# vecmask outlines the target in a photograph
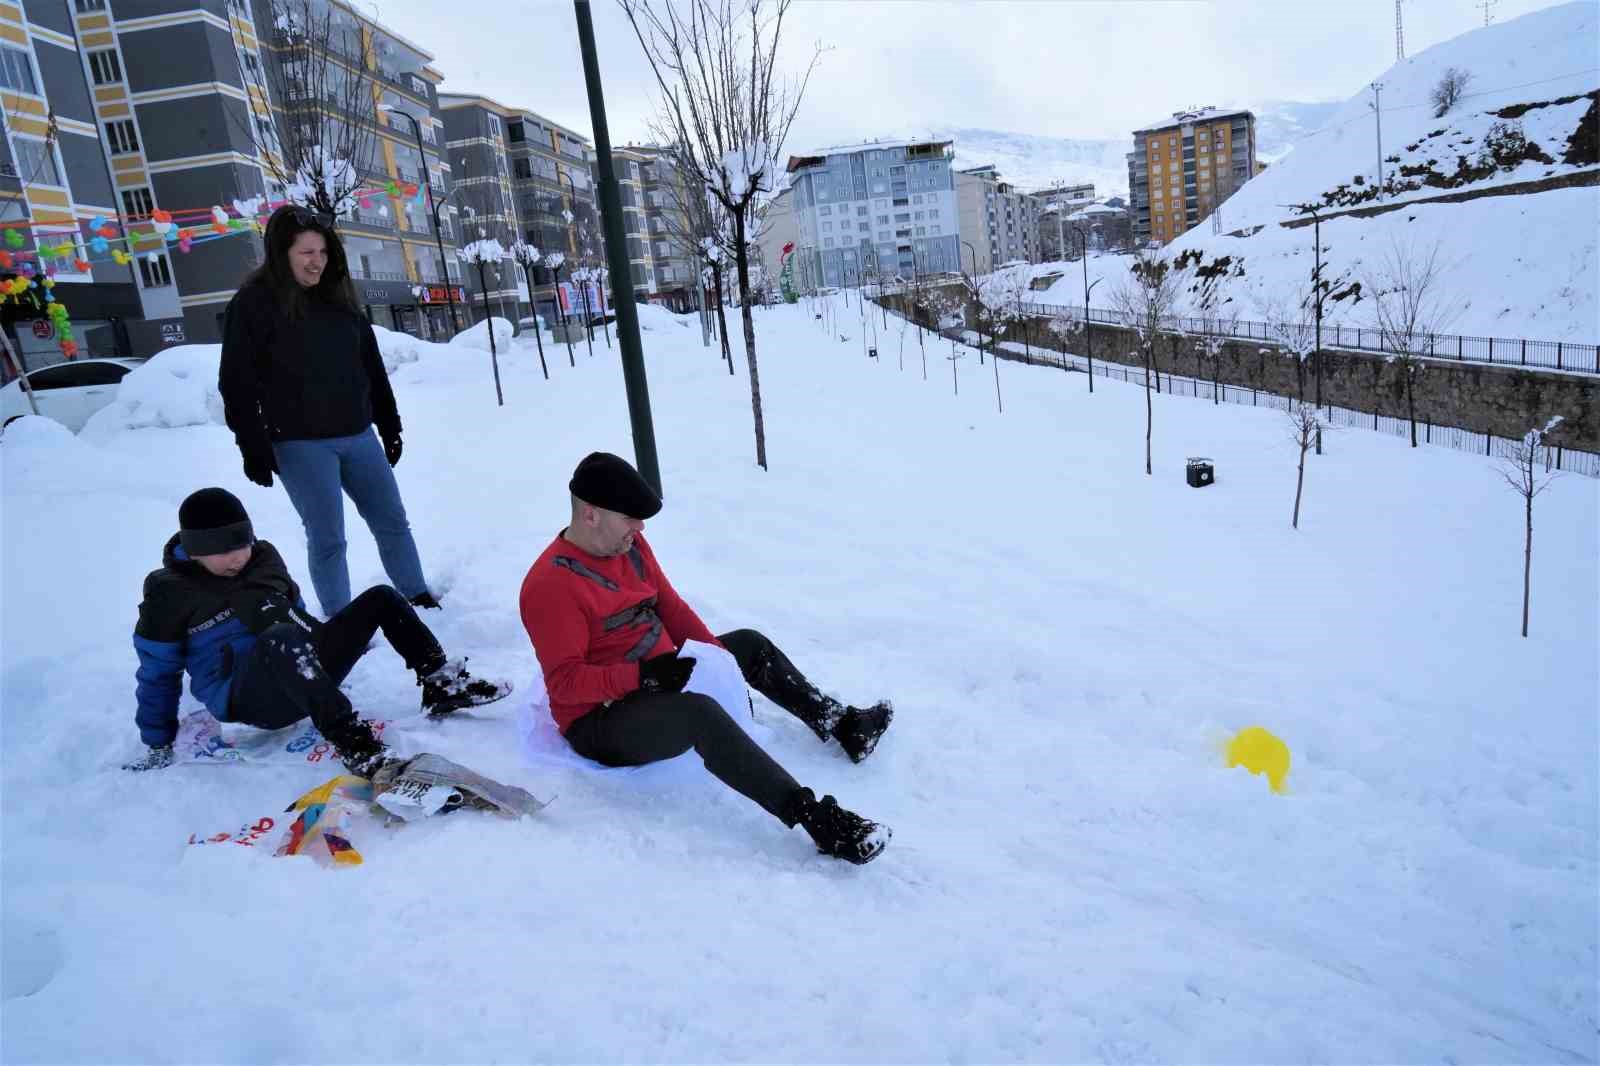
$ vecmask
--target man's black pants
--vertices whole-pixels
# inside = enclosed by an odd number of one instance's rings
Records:
[[[423,675],[441,667],[446,659],[438,642],[408,601],[390,586],[374,586],[313,631],[292,622],[277,623],[261,632],[251,653],[236,668],[230,694],[229,719],[265,729],[283,728],[307,717],[341,754],[369,753],[377,743],[369,727],[358,718],[350,702],[339,688],[379,628],[411,669]]]
[[[565,735],[570,746],[581,755],[608,766],[637,766],[672,758],[694,749],[712,774],[792,827],[788,809],[799,784],[730,717],[730,713],[743,713],[744,708],[723,708],[712,698],[696,693],[648,693],[641,690],[592,710],[571,724]],[[717,636],[718,641],[734,656],[747,683],[801,720],[824,740],[846,708],[822,694],[767,637],[756,631],[744,629]]]

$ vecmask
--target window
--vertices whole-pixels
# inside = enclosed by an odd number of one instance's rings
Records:
[[[912,196],[912,202],[916,204],[921,204],[923,201],[923,194],[916,194]]]
[[[876,217],[879,225],[887,225],[890,220],[888,214],[883,214]]]
[[[515,176],[520,179],[531,178],[533,174],[531,160],[525,157],[515,159],[513,162]]]
[[[148,288],[170,286],[173,282],[167,257],[163,254],[151,253],[138,259],[140,275],[144,287]]]
[[[422,138],[425,143],[432,144],[436,144],[436,136],[434,128],[431,122],[426,122],[420,124]]]
[[[105,0],[76,0],[76,9],[78,13],[86,13],[94,11],[103,10],[105,6]]]
[[[903,212],[901,213],[896,213],[894,217],[895,221],[899,223],[907,222],[911,221],[911,216],[909,212]]]
[[[8,45],[0,46],[0,87],[15,91],[37,94],[37,83],[34,76],[32,61],[29,52],[23,49]]]
[[[929,226],[929,231],[931,235],[939,235],[941,232],[941,227],[937,225]]]
[[[858,225],[858,230],[863,233],[870,232],[870,225],[866,222],[860,222]]]
[[[819,208],[819,215],[825,217],[830,215],[832,210],[830,206],[824,205]]]
[[[914,214],[914,219],[917,221],[923,221],[926,212],[921,211],[915,211]]]
[[[131,120],[118,120],[106,123],[105,128],[107,141],[113,155],[133,153],[139,151],[139,144],[134,124]]]
[[[824,238],[823,245],[826,248],[833,248],[833,238],[829,237],[828,238]]]
[[[94,83],[98,85],[112,84],[122,81],[122,73],[116,50],[108,49],[88,53],[88,59]]]
[[[864,203],[856,206],[856,214],[859,216],[867,216],[868,212],[868,208]]]
[[[513,143],[520,143],[526,140],[524,123],[520,120],[515,120],[507,123],[507,139]]]
[[[915,229],[915,236],[925,236],[925,226],[916,226]]]
[[[501,137],[503,131],[499,117],[491,114],[486,116],[488,129],[491,139]]]
[[[39,183],[55,185],[63,185],[53,151],[43,142],[14,135],[13,140],[18,174],[25,183]]]
[[[150,217],[154,209],[153,198],[148,186],[123,191],[121,195],[125,215],[134,220]]]

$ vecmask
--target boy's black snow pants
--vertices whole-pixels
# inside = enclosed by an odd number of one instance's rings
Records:
[[[786,823],[792,825],[789,809],[799,784],[730,717],[730,713],[744,713],[744,708],[723,708],[712,698],[696,693],[650,693],[640,690],[594,709],[571,724],[565,735],[571,747],[581,755],[608,766],[636,766],[672,758],[694,749],[712,774]],[[836,701],[822,695],[766,636],[747,628],[718,636],[718,641],[734,656],[747,683],[810,726],[823,740],[845,709]]]
[[[417,616],[414,608],[393,587],[376,585],[314,630],[293,622],[276,623],[261,632],[249,656],[237,666],[231,687],[229,719],[265,729],[281,728],[307,717],[341,754],[367,754],[378,744],[369,726],[360,720],[339,685],[362,655],[379,628],[411,669],[425,674],[443,665],[445,656],[436,639]]]

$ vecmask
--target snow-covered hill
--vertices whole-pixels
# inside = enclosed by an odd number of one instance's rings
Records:
[[[466,812],[393,831],[356,826],[364,866],[335,870],[234,845],[185,846],[186,839],[255,824],[333,773],[325,765],[223,765],[127,775],[117,765],[137,754],[130,633],[140,589],[188,491],[209,483],[235,490],[304,586],[302,529],[283,491],[248,485],[214,399],[215,351],[166,352],[124,380],[148,383],[85,438],[24,418],[0,439],[1,1060],[8,1063],[654,1061],[1577,1062],[1597,1059],[1596,544],[1600,485],[1563,477],[1536,501],[1532,636],[1519,640],[1523,512],[1489,460],[1358,431],[1331,433],[1308,465],[1300,530],[1289,529],[1296,457],[1281,413],[1155,396],[1155,477],[1143,476],[1145,394],[1134,386],[1006,363],[998,415],[992,365],[870,318],[867,360],[859,304],[757,311],[770,473],[754,468],[745,362],[731,377],[690,321],[640,309],[667,504],[648,532],[673,581],[715,630],[759,626],[825,687],[852,701],[891,696],[899,713],[876,755],[857,767],[759,697],[751,726],[796,777],[895,829],[890,850],[865,869],[833,862],[685,758],[641,774],[523,761],[505,704],[435,725],[416,716],[417,687],[382,639],[349,679],[351,698],[404,738],[556,801],[522,823]],[[506,406],[496,407],[487,351],[417,344],[387,353],[407,434],[399,477],[429,576],[445,607],[426,621],[480,672],[527,681],[536,667],[515,607],[522,574],[565,519],[570,469],[592,448],[632,454],[617,355],[596,338],[594,358],[548,346],[550,381],[525,338],[499,351]],[[1294,753],[1286,795],[1223,761],[1222,740],[1250,724],[1273,729]],[[372,540],[352,512],[349,555],[356,587],[383,580]],[[1219,479],[1203,491],[1184,485],[1184,457],[1210,455]]]
[[[1132,147],[1131,131],[1127,137],[1107,139],[1063,138],[977,128],[941,127],[927,132],[954,141],[958,168],[994,163],[1004,179],[1027,191],[1045,188],[1057,183],[1095,182],[1097,196],[1128,195],[1126,155]],[[1318,127],[1336,104],[1269,101],[1254,108],[1257,114],[1258,151],[1263,161],[1274,161],[1288,154],[1295,140]]]
[[[1198,250],[1210,263],[1226,255],[1243,274],[1229,287],[1243,318],[1260,319],[1266,303],[1297,300],[1309,284],[1313,255],[1311,228],[1284,229],[1279,222],[1305,217],[1295,205],[1318,205],[1327,214],[1399,204],[1412,205],[1372,217],[1337,217],[1321,225],[1325,277],[1371,282],[1396,245],[1420,254],[1436,246],[1445,271],[1440,294],[1454,307],[1440,332],[1594,343],[1600,338],[1600,185],[1477,198],[1463,203],[1419,203],[1442,195],[1479,193],[1508,185],[1597,174],[1600,74],[1600,7],[1583,0],[1469,32],[1412,56],[1381,73],[1386,191],[1375,192],[1377,153],[1370,90],[1363,86],[1285,157],[1249,182],[1220,207],[1220,225],[1203,224],[1166,246],[1168,256]],[[1441,118],[1436,118],[1428,96],[1451,67],[1471,74],[1466,96]],[[1333,307],[1334,319],[1350,326],[1371,324],[1371,300]],[[1095,296],[1105,300],[1126,275],[1126,259],[1096,262],[1110,280]],[[1046,297],[1051,303],[1079,302],[1082,287],[1068,273]],[[1502,141],[1499,158],[1487,147],[1492,133]],[[1506,150],[1507,130],[1526,144]]]

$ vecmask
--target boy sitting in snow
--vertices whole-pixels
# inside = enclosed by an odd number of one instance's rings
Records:
[[[434,717],[504,697],[510,686],[470,677],[462,660],[450,660],[407,600],[389,586],[373,586],[324,623],[311,616],[278,551],[269,542],[256,540],[247,513],[236,496],[215,486],[192,493],[179,508],[180,531],[165,544],[162,567],[146,576],[133,642],[138,657],[136,722],[149,753],[123,769],[142,771],[171,765],[183,673],[191,675],[191,690],[217,720],[239,722],[265,729],[283,728],[309,716],[352,773],[369,778],[385,763],[386,750],[369,725],[360,719],[339,687],[379,628],[419,678],[422,709]]]
[[[629,463],[610,453],[592,453],[579,464],[571,481],[571,521],[530,568],[520,591],[520,612],[543,672],[553,718],[569,745],[579,754],[608,766],[635,766],[673,758],[693,748],[711,773],[791,827],[802,824],[823,853],[860,864],[872,860],[887,843],[891,831],[838,806],[831,795],[819,800],[762,750],[714,698],[684,691],[696,660],[677,653],[687,639],[722,646],[734,657],[746,682],[806,724],[824,742],[834,738],[855,763],[871,754],[893,715],[887,701],[860,710],[821,694],[763,634],[745,628],[716,637],[674,590],[642,535],[645,520],[659,512],[663,501]]]

